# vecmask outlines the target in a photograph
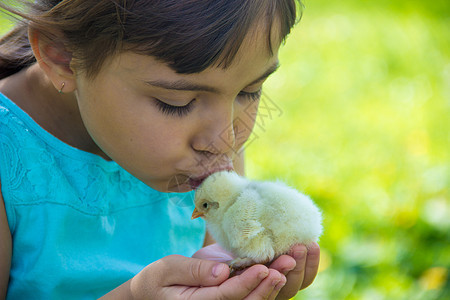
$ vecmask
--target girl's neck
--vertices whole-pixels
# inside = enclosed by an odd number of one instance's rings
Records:
[[[34,119],[37,123],[47,131],[62,141],[78,149],[99,155],[108,160],[109,159],[94,142],[88,133],[83,123],[80,115],[76,98],[74,93],[61,94],[56,90],[51,82],[36,63],[28,68],[21,71],[4,79],[0,80],[0,91]]]

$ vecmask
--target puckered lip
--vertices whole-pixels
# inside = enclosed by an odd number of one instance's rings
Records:
[[[206,172],[199,176],[193,176],[189,177],[188,182],[190,186],[193,190],[196,190],[207,177],[214,173],[222,171],[233,171],[233,166],[225,166],[227,167],[223,167],[211,170]]]

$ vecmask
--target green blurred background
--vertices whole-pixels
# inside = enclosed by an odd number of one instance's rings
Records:
[[[450,299],[449,267],[450,263],[450,1],[378,0],[305,0],[304,16],[298,27],[294,29],[280,53],[281,68],[265,85],[266,103],[278,105],[261,106],[261,116],[255,128],[256,137],[247,148],[249,177],[267,179],[280,178],[310,195],[323,210],[325,231],[320,243],[322,250],[320,272],[313,285],[297,295],[297,299]]]
[[[450,2],[442,0],[421,1],[417,0],[306,0],[303,19],[290,35],[280,53],[281,69],[267,81],[254,134],[247,146],[247,172],[249,177],[260,179],[281,179],[310,195],[323,210],[325,232],[320,241],[321,249],[320,273],[311,287],[298,293],[296,299],[450,299],[450,68]],[[0,17],[0,31],[5,31],[11,23]]]

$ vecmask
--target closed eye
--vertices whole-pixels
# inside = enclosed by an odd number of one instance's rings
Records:
[[[192,104],[195,100],[196,99],[191,100],[188,104],[181,106],[176,106],[168,104],[156,98],[153,99],[157,100],[155,102],[158,108],[163,114],[173,116],[178,115],[178,117],[182,117],[187,115],[192,109]]]
[[[254,92],[249,92],[241,91],[238,95],[238,97],[244,97],[248,99],[248,100],[257,101],[260,99],[262,93],[262,89],[261,87],[258,91]]]

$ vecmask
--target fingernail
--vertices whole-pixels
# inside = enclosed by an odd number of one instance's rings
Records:
[[[277,286],[281,281],[281,279],[273,279],[271,283],[273,287],[274,286]]]
[[[283,288],[287,281],[288,280],[284,279],[280,281],[274,288],[276,290],[281,290]]]
[[[214,277],[218,277],[223,272],[226,267],[224,264],[216,264],[213,268],[212,270],[212,274]]]
[[[267,277],[269,273],[266,271],[262,272],[261,272],[258,274],[258,278],[261,280]]]

